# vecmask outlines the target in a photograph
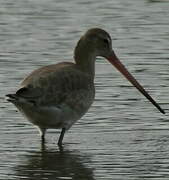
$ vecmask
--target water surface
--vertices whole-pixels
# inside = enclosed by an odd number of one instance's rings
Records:
[[[103,180],[139,180],[148,179],[169,180],[169,126],[168,115],[162,115],[139,93],[107,62],[102,58],[98,58],[96,64],[96,98],[94,103],[87,114],[70,129],[64,140],[64,148],[61,152],[56,145],[59,134],[58,130],[48,130],[46,147],[42,146],[36,129],[23,118],[13,105],[4,101],[4,95],[15,91],[23,77],[35,68],[63,61],[72,61],[74,47],[78,39],[90,27],[100,27],[105,29],[110,33],[113,40],[113,48],[121,60],[139,81],[168,113],[169,89],[169,1],[131,0],[125,1],[121,0],[93,1],[85,1],[72,0],[68,1],[42,0],[1,0],[0,13],[0,123],[0,179],[16,180],[21,179],[33,180],[38,179],[44,179]]]

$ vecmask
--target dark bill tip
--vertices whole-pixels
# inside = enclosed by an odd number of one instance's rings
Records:
[[[110,57],[106,57],[112,65],[116,67],[116,69],[122,73],[129,82],[130,80],[130,83],[134,86],[149,100],[161,113],[165,114],[165,112],[160,106],[146,91],[139,83],[128,71],[123,64],[122,64],[113,51],[112,52],[109,56]]]

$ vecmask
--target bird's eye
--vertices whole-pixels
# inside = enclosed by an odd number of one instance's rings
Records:
[[[103,39],[103,41],[105,44],[109,44],[109,43],[108,39]]]

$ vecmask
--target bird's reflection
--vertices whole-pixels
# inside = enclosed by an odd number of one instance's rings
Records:
[[[16,176],[17,177],[22,179],[23,178],[31,180],[49,179],[50,180],[62,179],[83,180],[94,180],[93,169],[84,164],[87,163],[89,159],[89,158],[84,155],[81,155],[76,152],[60,149],[60,151],[58,151],[46,150],[44,146],[43,147],[41,152],[32,152],[22,157],[22,159],[17,167],[15,168]]]

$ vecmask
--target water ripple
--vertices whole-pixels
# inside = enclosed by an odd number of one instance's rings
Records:
[[[1,157],[0,166],[0,179],[7,179],[11,180],[18,179],[54,179],[95,180],[109,179],[122,180],[134,180],[153,179],[168,180],[169,176],[169,132],[169,123],[168,119],[169,103],[169,88],[168,84],[169,76],[168,65],[169,15],[168,11],[169,1],[165,0],[147,0],[141,1],[137,0],[119,1],[112,0],[104,1],[99,0],[97,2],[89,0],[80,1],[76,0],[65,1],[43,0],[32,0],[28,1],[18,0],[14,2],[10,0],[2,0],[0,10],[0,91],[0,153]],[[56,63],[64,60],[69,62],[73,56],[73,49],[78,39],[83,33],[87,29],[95,26],[104,28],[111,33],[113,41],[113,47],[118,56],[128,69],[160,104],[166,111],[166,115],[162,115],[115,70],[112,66],[102,58],[98,58],[96,64],[96,77],[95,81],[96,89],[96,97],[93,105],[85,116],[72,127],[65,137],[64,142],[64,151],[59,151],[56,144],[60,131],[50,130],[48,131],[46,148],[41,145],[37,130],[22,117],[11,104],[7,103],[4,98],[5,94],[15,91],[19,83],[30,71],[43,65]]]

